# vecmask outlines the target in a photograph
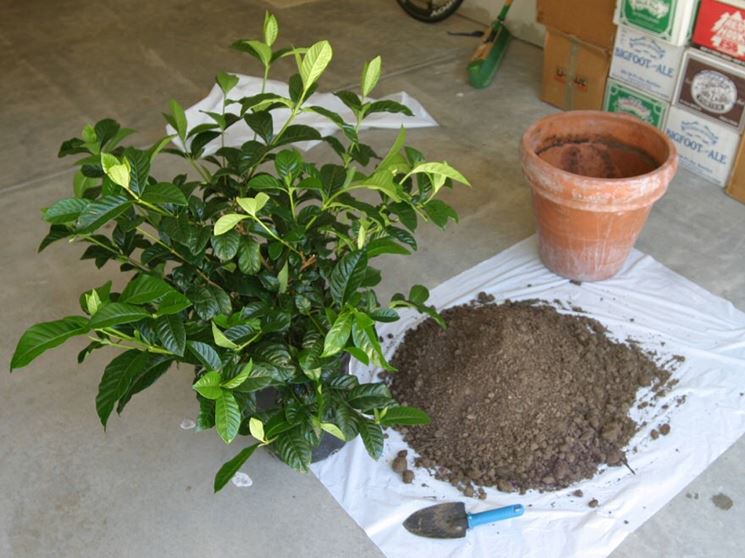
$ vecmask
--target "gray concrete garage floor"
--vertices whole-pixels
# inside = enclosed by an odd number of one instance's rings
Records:
[[[50,353],[12,376],[0,373],[0,558],[62,557],[373,557],[381,554],[313,476],[296,474],[262,452],[247,467],[255,483],[249,490],[232,487],[213,497],[210,480],[218,467],[235,453],[210,432],[197,434],[179,429],[180,420],[197,414],[187,370],[173,370],[154,387],[134,399],[122,417],[113,419],[104,434],[95,413],[94,399],[100,374],[110,355],[97,355],[79,367],[74,358],[81,345],[71,344]],[[226,48],[233,39],[258,35],[266,3],[253,0],[129,0],[92,2],[27,0],[23,2],[0,1],[0,281],[0,362],[7,363],[20,333],[30,324],[77,312],[77,294],[118,274],[114,267],[96,271],[89,262],[79,262],[80,246],[61,243],[36,256],[35,249],[46,230],[38,209],[71,192],[70,162],[55,158],[59,142],[78,133],[84,124],[108,115],[142,131],[134,140],[143,145],[162,135],[161,113],[170,97],[188,106],[206,94],[218,69],[256,74],[252,61]],[[412,131],[409,138],[432,158],[449,160],[469,176],[475,187],[446,194],[461,216],[461,223],[445,232],[422,228],[419,253],[404,262],[387,260],[383,295],[414,281],[434,286],[534,232],[528,192],[517,159],[517,139],[530,122],[554,110],[538,100],[542,58],[541,50],[515,41],[493,86],[476,92],[466,84],[464,69],[476,39],[446,35],[447,30],[473,31],[475,24],[457,16],[438,26],[425,26],[405,17],[392,0],[318,0],[276,10],[282,29],[281,42],[303,45],[324,37],[334,44],[336,56],[323,87],[331,90],[357,81],[363,61],[382,53],[385,73],[378,94],[406,90],[421,101],[441,124],[440,128]],[[745,207],[695,176],[681,171],[664,199],[657,203],[637,247],[745,311]],[[613,557],[741,556],[745,543],[745,476],[745,442],[741,439],[687,488],[622,544]],[[722,491],[736,502],[728,512],[716,508],[709,499]],[[394,131],[371,132],[371,143],[382,148],[393,139]]]

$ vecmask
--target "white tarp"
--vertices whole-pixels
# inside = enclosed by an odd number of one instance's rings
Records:
[[[645,415],[634,409],[633,418],[650,422],[628,444],[639,452],[628,452],[628,463],[637,475],[622,467],[606,468],[590,479],[553,493],[504,494],[490,488],[484,501],[464,497],[455,488],[416,468],[415,483],[405,486],[389,465],[398,450],[406,447],[399,434],[389,428],[384,456],[376,463],[368,457],[359,438],[311,469],[339,502],[388,557],[480,557],[606,557],[623,539],[668,502],[745,432],[745,315],[726,300],[711,294],[642,253],[634,250],[620,274],[610,280],[578,286],[548,271],[538,260],[536,237],[531,237],[436,287],[431,300],[439,309],[471,301],[480,290],[496,296],[497,301],[529,299],[561,300],[567,308],[576,305],[607,326],[617,339],[636,338],[644,348],[666,355],[683,355],[686,359],[673,375],[680,381],[665,399],[671,404],[667,410],[661,410],[664,400]],[[464,501],[469,513],[521,502],[527,509],[523,517],[473,529],[465,539],[437,540],[413,536],[401,526],[404,520],[413,512],[438,501]],[[405,331],[422,318],[410,312],[399,321],[381,328],[381,335],[393,334],[386,351],[390,357]],[[651,428],[669,420],[671,433],[654,441],[650,437]],[[371,373],[358,363],[352,371],[364,380],[371,381]],[[595,497],[601,504],[593,510],[586,503]],[[684,394],[688,401],[677,407],[674,400]],[[576,499],[570,493],[579,488],[585,497]]]
[[[363,122],[360,129],[377,128],[398,129],[402,126],[406,128],[437,127],[437,123],[418,101],[404,92],[398,92],[376,100],[392,100],[407,106],[412,112],[414,116],[408,116],[401,113],[391,113],[383,112],[370,114]],[[215,123],[207,112],[223,113],[224,94],[218,85],[214,85],[209,94],[194,105],[185,110],[189,131],[200,124]],[[221,146],[230,147],[239,147],[244,143],[255,138],[255,134],[242,119],[228,128],[222,139],[218,138],[205,145],[204,156],[213,155]],[[313,93],[306,102],[304,106],[319,106],[339,114],[345,122],[354,125],[356,121],[353,112],[331,93]],[[239,82],[228,94],[228,100],[235,100],[259,94],[262,90],[262,78],[238,74],[233,74],[239,78]],[[338,131],[338,127],[326,118],[313,112],[305,112],[298,115],[292,123],[307,125],[319,131],[323,136],[333,134]],[[288,85],[282,81],[268,80],[264,92],[288,97]],[[272,110],[274,131],[280,130],[291,114],[290,109],[283,108]],[[307,150],[317,145],[320,141],[307,141],[293,144],[298,149]],[[239,114],[240,104],[230,103],[225,107],[225,112]],[[170,126],[166,126],[167,134],[174,134],[175,130]],[[183,146],[178,139],[174,139],[174,143],[182,150]]]

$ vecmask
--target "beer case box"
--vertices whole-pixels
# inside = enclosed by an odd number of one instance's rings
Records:
[[[619,24],[629,26],[648,33],[673,45],[679,46],[687,44],[691,35],[699,0],[618,0],[617,16]]]
[[[584,42],[610,50],[613,46],[616,29],[616,25],[613,20],[616,0],[593,0],[589,2],[585,0],[537,0],[537,22],[553,29],[574,36]]]
[[[736,131],[729,127],[708,119],[700,114],[691,112],[681,107],[671,106],[668,113],[665,129],[667,134],[675,144],[677,149],[681,166],[720,186],[724,186],[727,182],[735,158],[740,137]]]
[[[745,127],[745,68],[722,59],[689,47],[684,54],[673,103],[700,113],[721,123],[740,131]]]
[[[724,55],[739,63],[745,63],[745,2],[741,1],[730,0],[725,2],[717,0],[702,0],[692,38],[693,43],[705,50]]]
[[[619,26],[613,51],[610,72],[610,77],[623,81],[639,89],[650,93],[668,101],[672,99],[685,47],[671,45],[650,35],[626,26]]]
[[[664,129],[665,121],[669,105],[666,101],[654,97],[617,80],[608,78],[604,106],[604,111],[611,112],[630,114],[660,129]]]
[[[544,50],[544,61],[541,100],[564,110],[602,110],[605,87],[610,61],[610,55],[608,51],[581,41],[551,28],[547,28]]]
[[[737,155],[732,173],[726,188],[726,193],[739,201],[745,203],[745,141],[741,141],[740,147]]]

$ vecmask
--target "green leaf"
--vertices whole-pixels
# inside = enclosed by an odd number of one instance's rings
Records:
[[[96,186],[98,181],[86,176],[80,171],[75,173],[73,180],[73,190],[76,198],[82,198],[86,191]]]
[[[237,434],[240,426],[241,418],[241,413],[240,408],[233,394],[228,391],[223,390],[221,396],[216,400],[215,417],[215,425],[218,433],[223,440],[227,444],[231,443]]]
[[[222,367],[222,362],[217,351],[209,345],[202,342],[189,340],[187,343],[187,347],[189,350],[204,367],[209,370],[220,370]]]
[[[219,218],[215,223],[213,233],[216,236],[222,235],[231,230],[240,222],[249,217],[241,214],[227,214]]]
[[[186,345],[186,336],[184,324],[181,318],[175,315],[163,315],[155,320],[155,327],[159,338],[164,348],[179,356],[183,356]]]
[[[232,229],[219,236],[211,236],[211,243],[214,254],[219,259],[224,262],[232,259],[237,254],[241,241],[241,234]]]
[[[238,203],[249,215],[255,216],[262,209],[269,199],[269,196],[262,192],[257,194],[255,198],[237,198]]]
[[[299,68],[299,72],[304,86],[306,92],[318,79],[330,62],[333,56],[333,51],[329,42],[324,40],[316,43],[309,48],[306,53]]]
[[[213,338],[216,345],[220,347],[229,349],[234,350],[238,348],[238,346],[224,335],[216,325],[213,321],[211,324]]]
[[[255,417],[251,417],[249,421],[249,429],[250,433],[253,437],[261,442],[265,442],[266,440],[264,430],[264,425],[259,419]]]
[[[105,174],[116,184],[126,189],[130,189],[131,169],[129,161],[125,157],[121,163],[119,161],[115,156],[108,153],[101,153],[101,164]]]
[[[174,290],[167,294],[160,299],[157,312],[158,315],[165,315],[176,314],[188,308],[193,304],[191,302],[184,294]]]
[[[359,417],[357,422],[360,436],[369,455],[374,459],[379,459],[382,454],[384,446],[384,434],[381,427],[373,421],[363,417]]]
[[[264,41],[267,45],[271,47],[274,43],[278,35],[279,27],[275,16],[267,11],[265,14],[264,25],[263,24]]]
[[[326,335],[324,341],[324,349],[321,356],[326,357],[337,353],[344,348],[351,332],[353,318],[352,314],[343,311],[337,318],[331,328]]]
[[[470,186],[470,182],[458,171],[445,162],[440,163],[436,162],[425,162],[417,165],[411,170],[407,176],[419,173],[425,173],[444,176],[451,179],[466,185]]]
[[[322,139],[321,134],[315,129],[309,126],[299,124],[295,124],[287,127],[283,133],[275,140],[274,145],[275,147],[305,141],[318,141]]]
[[[311,447],[299,431],[296,429],[279,436],[274,445],[276,451],[280,458],[292,468],[299,471],[303,472],[307,471],[310,465],[311,457]]]
[[[342,306],[349,298],[361,285],[365,277],[365,271],[367,267],[367,257],[364,251],[355,251],[347,254],[339,260],[331,274],[330,279],[330,289],[332,297],[337,304]]]
[[[440,200],[434,199],[428,202],[423,206],[426,213],[429,218],[433,223],[441,228],[445,228],[449,219],[451,219],[457,222],[458,220],[458,215],[450,206]]]
[[[88,331],[88,320],[81,316],[71,316],[58,320],[36,324],[25,331],[17,345],[10,364],[11,370],[23,367],[27,365],[44,352],[61,344],[68,339],[74,336],[83,334]]]
[[[150,317],[150,313],[140,307],[124,303],[114,302],[104,306],[90,319],[89,326],[90,329],[101,329],[111,327],[117,325],[135,322],[145,318]]]
[[[344,434],[346,440],[352,440],[359,432],[357,420],[358,413],[345,405],[341,405],[336,407],[334,414],[337,423],[340,429]]]
[[[91,233],[107,222],[119,216],[132,205],[132,201],[124,195],[119,194],[104,196],[87,206],[79,216],[77,229],[79,233]]]
[[[366,64],[363,71],[361,81],[361,91],[363,96],[367,97],[376,85],[381,74],[381,69],[382,61],[380,56],[377,56]]]
[[[222,383],[222,387],[228,389],[234,389],[239,387],[246,381],[253,370],[253,362],[251,359],[248,364],[244,367],[240,373],[234,377]]]
[[[169,368],[173,361],[168,357],[155,356],[151,358],[145,367],[135,376],[125,394],[119,398],[116,409],[117,413],[120,415],[132,396],[148,388],[158,380]]]
[[[171,115],[172,113],[174,127],[179,137],[183,140],[186,140],[188,124],[184,109],[176,100],[170,100]]]
[[[131,304],[143,304],[151,302],[160,298],[167,294],[175,291],[168,283],[159,277],[143,273],[128,283],[118,300],[120,302],[125,302]]]
[[[254,240],[250,238],[245,238],[241,244],[238,265],[242,273],[249,275],[253,275],[259,272],[261,266],[260,245]]]
[[[215,493],[221,490],[233,477],[258,448],[260,444],[255,444],[240,451],[235,457],[224,464],[217,473],[214,480],[214,491]]]
[[[230,74],[221,71],[216,75],[216,80],[219,86],[226,96],[239,82],[238,76]]]
[[[391,404],[393,400],[389,390],[385,384],[379,383],[372,383],[370,384],[361,384],[352,389],[347,396],[347,401],[351,406],[364,412],[368,412],[375,408],[381,408]]]
[[[267,144],[271,142],[273,135],[273,120],[270,112],[266,111],[258,111],[260,112],[249,113],[244,116],[244,120],[253,131]]]
[[[175,185],[170,183],[158,183],[156,184],[149,184],[145,186],[144,191],[140,196],[142,200],[152,204],[171,204],[179,206],[187,206],[188,202],[185,195],[182,190]]]
[[[370,114],[379,112],[398,113],[402,113],[408,116],[413,116],[412,111],[406,106],[393,100],[378,100],[380,101],[375,101],[369,104],[366,110],[366,114]]]
[[[288,285],[288,261],[285,262],[278,275],[279,288],[278,292],[281,294],[286,292]]]
[[[260,174],[253,177],[247,184],[249,188],[256,190],[277,190],[284,191],[284,189],[278,180],[274,177],[268,174]]]
[[[51,244],[57,241],[71,236],[73,233],[67,226],[59,225],[52,225],[48,233],[41,242],[37,250],[39,253]]]
[[[43,217],[45,221],[51,224],[62,224],[71,223],[77,220],[81,212],[84,211],[91,202],[87,199],[75,198],[69,198],[58,201],[43,212]]]
[[[192,386],[194,390],[204,397],[210,400],[217,400],[222,396],[223,392],[222,387],[221,389],[222,378],[220,373],[216,371],[209,371],[200,377]]]
[[[370,242],[366,248],[366,251],[369,258],[375,257],[384,254],[390,254],[409,255],[410,251],[393,240],[389,238],[379,238]]]
[[[150,354],[136,350],[130,350],[113,359],[106,368],[100,382],[96,399],[96,410],[105,429],[110,415],[117,401],[126,394],[133,381],[147,365]]]
[[[242,45],[248,48],[244,48],[244,51],[254,55],[265,67],[268,67],[271,63],[272,54],[271,49],[268,45],[256,40],[250,40],[246,41],[241,41]]]
[[[427,288],[418,284],[411,287],[409,294],[409,300],[416,305],[421,305],[429,299],[430,294]]]
[[[380,420],[380,424],[384,426],[397,425],[415,425],[430,424],[431,420],[427,413],[419,409],[405,406],[387,407],[384,415]]]
[[[335,424],[326,422],[320,425],[321,429],[327,432],[337,438],[343,441],[346,441],[346,438],[344,434]]]
[[[221,311],[220,304],[215,295],[214,291],[207,286],[193,286],[186,294],[193,304],[196,312],[201,319],[206,320],[210,320]]]

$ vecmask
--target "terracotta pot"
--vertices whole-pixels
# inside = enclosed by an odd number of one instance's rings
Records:
[[[521,159],[524,173],[532,187],[534,211],[538,222],[540,256],[544,264],[553,272],[573,280],[592,281],[610,278],[621,268],[644,225],[653,203],[664,194],[677,169],[677,155],[674,145],[663,132],[629,115],[596,111],[569,111],[541,119],[526,131],[521,141]]]

